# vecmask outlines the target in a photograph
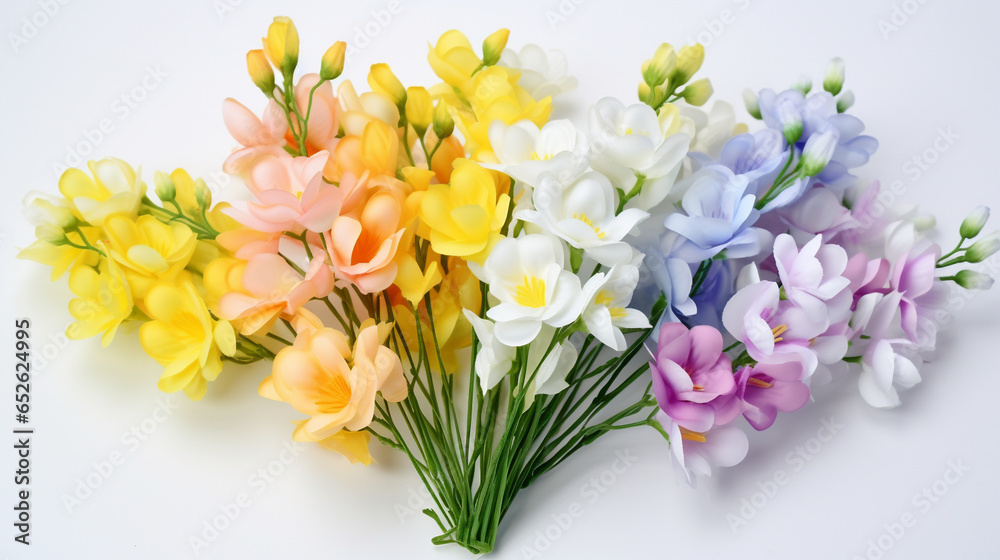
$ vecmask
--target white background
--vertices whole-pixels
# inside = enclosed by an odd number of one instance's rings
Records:
[[[609,0],[464,3],[405,2],[383,27],[387,2],[194,2],[69,1],[48,18],[37,0],[2,3],[2,184],[0,188],[3,306],[0,347],[8,348],[0,394],[0,533],[0,557],[113,559],[468,557],[462,549],[433,547],[434,523],[420,514],[402,516],[421,484],[402,457],[376,450],[378,464],[364,469],[316,447],[280,464],[296,416],[290,407],[260,399],[255,391],[268,366],[228,369],[199,404],[157,393],[158,366],[140,350],[134,331],[119,333],[112,350],[101,351],[96,339],[65,345],[59,336],[69,322],[65,281],[49,283],[46,268],[13,257],[32,237],[17,210],[28,189],[57,190],[53,166],[91,136],[94,156],[115,155],[142,167],[150,184],[153,171],[181,167],[210,178],[234,144],[221,123],[220,102],[230,95],[259,110],[263,99],[245,76],[244,53],[259,43],[273,14],[292,15],[302,36],[302,68],[315,68],[325,48],[340,38],[359,48],[345,74],[360,84],[373,62],[388,61],[405,84],[432,84],[425,56],[427,44],[448,28],[460,27],[477,43],[496,27],[510,27],[512,47],[532,42],[565,51],[581,86],[567,97],[556,115],[579,114],[605,94],[633,100],[641,63],[660,42],[705,41],[707,56],[701,75],[712,77],[717,98],[739,103],[742,88],[785,87],[804,72],[819,82],[827,59],[840,55],[847,60],[847,85],[859,98],[854,111],[882,143],[864,174],[901,185],[903,199],[936,213],[949,249],[962,216],[980,202],[1000,209],[997,166],[998,3],[872,0],[817,2],[762,0],[629,3]],[[501,530],[496,558],[529,558],[528,546],[547,558],[861,558],[881,535],[885,558],[997,558],[998,444],[1000,377],[991,356],[997,349],[997,291],[957,300],[936,361],[923,369],[924,383],[906,394],[899,410],[874,410],[861,401],[853,378],[816,392],[817,401],[763,433],[752,433],[748,459],[695,490],[677,484],[664,443],[652,430],[612,433],[521,494]],[[30,318],[37,362],[32,390],[32,525],[30,549],[12,541],[13,318]],[[241,492],[252,503],[197,556],[188,541]],[[63,500],[115,452],[124,460],[79,506],[69,511]],[[912,498],[942,478],[951,460],[970,468],[925,512]],[[826,417],[842,426],[830,442],[812,441]],[[727,515],[740,516],[747,499],[760,505],[734,533]],[[896,538],[882,535],[907,512],[917,521]],[[154,89],[138,90],[149,66],[167,75]],[[788,479],[772,496],[754,495],[781,470]],[[554,522],[576,502],[584,512],[563,530]],[[636,458],[624,473],[610,476],[617,451]],[[263,487],[253,473],[269,466],[283,473]],[[936,137],[948,129],[955,138],[946,151],[934,149]],[[118,99],[135,91],[144,98],[126,113]],[[906,163],[921,154],[935,160],[925,171]],[[114,125],[101,139],[90,133],[104,118]],[[153,432],[137,444],[125,434],[135,427]],[[177,408],[165,419],[153,410],[164,400]],[[22,18],[44,23],[32,35]],[[789,458],[804,445],[810,461]],[[601,474],[608,487],[592,501]],[[10,34],[22,34],[27,42],[12,47]],[[359,37],[366,24],[377,36]],[[239,190],[234,180],[222,197]]]

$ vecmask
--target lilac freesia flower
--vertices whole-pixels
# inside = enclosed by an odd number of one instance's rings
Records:
[[[683,428],[697,432],[707,432],[713,425],[726,423],[736,416],[731,413],[728,418],[717,418],[716,409],[723,401],[720,397],[733,394],[735,387],[731,361],[723,352],[723,341],[721,333],[712,327],[699,326],[689,329],[681,323],[667,323],[662,326],[659,332],[655,363],[651,364],[653,391],[661,410]]]
[[[886,257],[892,264],[892,273],[889,279],[889,287],[901,295],[900,304],[901,326],[906,335],[914,342],[918,342],[917,326],[919,317],[926,315],[929,310],[940,306],[943,295],[941,287],[935,288],[935,280],[936,264],[941,254],[941,249],[938,245],[916,237],[914,225],[910,222],[898,222],[891,225],[886,235]]]
[[[790,232],[797,242],[803,243],[813,236],[819,234],[823,236],[824,242],[829,242],[837,234],[857,228],[860,224],[849,209],[843,206],[840,197],[831,190],[824,187],[815,187],[807,191],[794,203],[780,209],[776,212],[783,223],[790,228]]]
[[[686,241],[676,249],[675,256],[689,262],[698,262],[715,256],[724,250],[728,258],[737,258],[753,256],[769,243],[771,234],[761,229],[752,227],[761,213],[754,208],[756,197],[750,191],[747,176],[736,175],[727,167],[720,165],[709,165],[696,172],[685,180],[686,189],[681,202],[684,213],[669,214],[664,223],[666,227],[684,237]]]
[[[847,254],[843,248],[837,245],[823,244],[821,235],[817,235],[800,249],[789,234],[781,234],[774,241],[774,257],[782,287],[789,300],[810,314],[828,314],[827,302],[844,292],[851,281],[842,275],[848,263]],[[851,297],[845,293],[849,302]]]
[[[816,369],[818,362],[817,354],[810,348],[812,339],[824,333],[830,326],[829,317],[811,315],[795,305],[780,299],[780,291],[777,283],[768,281],[757,281],[742,288],[733,296],[723,311],[723,324],[732,336],[745,344],[748,354],[757,361],[774,364],[787,363],[798,365],[801,379],[809,377]]]
[[[788,129],[798,123],[802,130],[794,144],[801,149],[812,135],[822,133],[832,127],[837,130],[837,144],[827,165],[815,178],[824,185],[841,191],[849,186],[855,178],[848,170],[865,164],[877,149],[879,143],[873,137],[860,134],[864,129],[863,121],[854,116],[838,113],[836,99],[827,91],[818,91],[806,96],[800,90],[792,89],[777,93],[770,89],[763,89],[759,95],[759,104],[762,118],[768,127],[781,131],[789,138]]]
[[[711,476],[713,467],[730,467],[740,463],[746,456],[748,449],[748,440],[746,434],[734,425],[715,426],[704,432],[694,432],[681,426],[661,410],[656,417],[670,438],[670,445],[675,466],[683,472],[687,483],[694,486],[696,481],[695,475]]]
[[[736,395],[742,405],[742,413],[753,428],[759,431],[767,429],[774,423],[778,412],[791,412],[803,407],[810,397],[809,387],[797,378],[797,369],[786,364],[770,364],[760,363],[753,367],[743,367],[737,374],[737,388]]]

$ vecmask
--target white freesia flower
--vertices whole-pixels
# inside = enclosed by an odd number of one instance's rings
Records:
[[[748,451],[748,440],[746,434],[733,424],[712,427],[709,431],[701,433],[692,432],[681,427],[660,410],[656,417],[670,437],[670,446],[674,463],[683,473],[688,484],[694,487],[696,480],[696,475],[711,476],[713,467],[730,467],[742,462]]]
[[[689,150],[704,153],[713,159],[717,159],[726,143],[733,137],[747,131],[747,126],[742,124],[737,125],[735,111],[731,105],[723,101],[715,101],[710,110],[706,112],[700,108],[691,106],[681,102],[676,102],[680,109],[681,115],[691,120],[694,126],[694,134]]]
[[[77,221],[72,212],[73,208],[72,204],[65,198],[52,196],[38,191],[30,191],[25,197],[23,201],[24,208],[23,213],[28,222],[35,226],[49,226],[64,230],[74,225]]]
[[[591,139],[591,164],[593,168],[608,176],[614,186],[628,193],[633,189],[640,175],[645,178],[639,193],[626,206],[649,210],[664,200],[669,193],[686,156],[694,128],[690,120],[680,115],[679,110],[671,104],[665,105],[658,114],[649,106],[641,103],[629,106],[614,98],[604,98],[590,109],[589,120]]]
[[[550,175],[544,175],[532,195],[533,209],[520,210],[515,217],[539,226],[542,230],[562,238],[572,246],[583,250],[589,257],[607,266],[629,262],[633,258],[630,246],[622,240],[637,224],[648,217],[648,213],[635,208],[627,209],[615,216],[616,205],[614,189],[608,179],[600,173],[589,170],[569,185],[565,185]]]
[[[537,337],[532,341],[529,347],[526,369],[529,375],[534,374],[534,379],[527,389],[526,406],[529,406],[535,394],[555,394],[568,387],[565,378],[577,360],[578,350],[568,339],[555,346],[546,354],[556,330],[551,327],[544,326]],[[511,370],[516,354],[516,348],[501,343],[494,335],[495,324],[467,310],[462,310],[472,325],[481,346],[476,358],[475,373],[479,378],[481,389],[484,394],[500,383]]]
[[[564,268],[565,249],[557,238],[541,234],[530,234],[515,238],[505,238],[497,243],[480,271],[480,279],[489,284],[490,292],[500,303],[487,311],[487,316],[495,321],[494,336],[503,344],[516,347],[526,345],[538,336],[543,324],[558,327],[570,324],[579,317],[582,306],[580,299],[581,283],[577,276]]]
[[[476,374],[479,378],[481,388],[484,394],[490,389],[496,386],[510,370],[515,354],[515,349],[500,342],[494,335],[494,323],[481,317],[464,308],[463,313],[472,325],[481,346],[477,354],[474,366]]]
[[[527,44],[518,52],[508,48],[502,52],[498,65],[522,72],[517,84],[523,87],[536,101],[548,96],[554,97],[576,87],[577,79],[567,75],[568,63],[566,56],[560,51],[554,50],[546,52],[543,48],[534,44]]]
[[[588,331],[604,344],[617,351],[625,350],[626,343],[622,328],[650,328],[647,316],[637,310],[628,308],[639,279],[639,269],[634,263],[613,266],[607,273],[598,273],[591,278],[583,288],[585,306],[582,317]]]
[[[515,179],[518,183],[536,186],[541,175],[546,173],[553,174],[564,182],[569,182],[584,172],[589,165],[588,156],[589,145],[585,136],[569,120],[552,120],[540,128],[528,119],[508,125],[501,120],[496,120],[491,123],[488,131],[490,143],[500,164],[484,164],[485,167],[501,170]]]

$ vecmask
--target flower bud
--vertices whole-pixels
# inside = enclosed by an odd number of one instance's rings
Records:
[[[791,101],[786,101],[777,103],[775,109],[776,115],[779,122],[782,126],[782,131],[786,141],[790,144],[795,144],[801,137],[804,126],[802,116],[797,107]]]
[[[808,76],[802,75],[792,86],[792,88],[801,91],[804,96],[808,94],[812,87],[812,81]]]
[[[321,60],[320,73],[320,78],[327,81],[334,80],[342,74],[344,68],[346,48],[346,43],[343,41],[336,41],[324,54]]]
[[[39,240],[56,246],[65,245],[68,241],[64,230],[53,225],[47,224],[36,227],[35,232],[36,238]]]
[[[275,87],[275,79],[273,71],[269,63],[263,50],[259,49],[255,49],[247,52],[247,65],[249,74],[254,84],[269,97],[273,94]]]
[[[853,105],[855,101],[855,97],[852,91],[846,90],[837,100],[836,105],[838,113],[843,113]]]
[[[703,78],[690,83],[682,90],[680,94],[685,101],[690,104],[696,106],[701,106],[706,102],[713,93],[713,89],[709,79]]]
[[[171,176],[164,172],[158,171],[154,175],[154,190],[158,198],[163,202],[173,201],[176,197],[176,188]]]
[[[371,66],[370,72],[368,76],[368,83],[373,91],[384,94],[388,97],[402,110],[406,100],[406,91],[400,81],[393,73],[388,65],[384,63],[379,63]]]
[[[960,227],[960,234],[963,239],[970,239],[976,237],[981,231],[988,219],[990,212],[988,207],[981,205],[975,209],[964,219]]]
[[[671,44],[663,43],[657,49],[652,58],[644,63],[642,71],[644,81],[651,87],[655,87],[664,83],[676,65],[677,59],[677,55]]]
[[[271,63],[285,75],[291,75],[297,63],[299,50],[299,38],[294,24],[290,18],[283,16],[277,16],[270,25],[266,36],[263,40],[264,50]]]
[[[195,197],[201,209],[208,209],[211,207],[212,199],[212,195],[210,189],[203,179],[195,179]]]
[[[79,221],[67,205],[65,199],[59,199],[31,191],[25,198],[24,216],[34,226],[51,225],[63,230],[69,230],[79,225]]]
[[[421,138],[431,122],[434,110],[429,92],[423,87],[409,87],[407,91],[405,106],[405,115],[407,120],[413,127]]]
[[[484,66],[493,66],[498,62],[505,47],[510,33],[508,29],[500,29],[486,38],[483,43],[483,62]]]
[[[651,98],[650,98],[652,91],[649,84],[644,81],[640,81],[638,85],[638,99],[644,103],[652,105]]]
[[[990,289],[994,281],[992,277],[984,273],[971,270],[962,270],[955,274],[954,280],[958,285],[966,289],[975,290],[985,290]]]
[[[743,92],[743,97],[744,103],[749,114],[756,119],[760,119],[762,118],[759,105],[759,100],[757,94],[747,87]]]
[[[833,155],[839,141],[839,130],[832,126],[828,126],[823,132],[812,134],[807,140],[804,147],[802,157],[802,170],[805,176],[816,176],[826,167]]]
[[[451,136],[454,130],[455,123],[449,111],[447,105],[444,101],[439,100],[434,110],[432,124],[434,133],[440,140]]]
[[[700,68],[704,59],[704,49],[702,44],[695,44],[682,47],[676,56],[676,63],[669,77],[672,83],[679,85],[686,83]]]
[[[989,236],[978,241],[968,248],[965,254],[965,261],[971,263],[976,263],[981,262],[987,258],[1000,251],[1000,235],[996,232]]]
[[[824,90],[835,96],[841,91],[845,78],[845,64],[842,58],[838,57],[831,60],[828,64],[823,84]]]

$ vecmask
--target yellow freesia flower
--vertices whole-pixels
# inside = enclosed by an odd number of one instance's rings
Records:
[[[420,218],[430,229],[429,239],[435,252],[444,255],[458,256],[481,264],[494,246],[503,236],[499,233],[506,220],[510,199],[507,193],[497,195],[497,189],[493,174],[469,160],[456,159],[450,185],[431,185],[421,199]]]
[[[145,351],[166,368],[157,384],[161,391],[168,392],[183,390],[193,400],[200,400],[206,392],[207,382],[216,379],[222,368],[222,355],[231,356],[236,353],[236,334],[229,322],[223,320],[217,321],[212,318],[203,300],[188,279],[178,285],[170,282],[160,282],[149,288],[145,300],[147,314],[153,319],[140,327],[139,338]]]
[[[471,44],[465,35],[457,30],[450,30],[441,35],[436,45],[431,46],[428,55],[428,61],[436,75],[449,85],[455,87],[460,87],[471,77],[473,73],[483,62],[472,48]]]
[[[462,312],[463,308],[479,313],[481,302],[481,294],[478,280],[464,262],[454,257],[449,261],[449,272],[441,282],[437,290],[430,290],[431,310],[434,321],[434,333],[431,332],[430,319],[426,310],[425,302],[420,302],[417,308],[421,323],[421,329],[426,352],[430,357],[430,367],[433,372],[439,373],[442,362],[446,371],[459,371],[458,351],[472,344],[472,327]],[[398,303],[394,308],[394,314],[408,348],[415,352],[419,345],[419,339],[416,328],[416,318],[411,308]],[[441,360],[439,364],[434,347],[434,336],[436,334]]]
[[[198,198],[198,191],[207,192],[208,204],[211,204],[211,196],[207,184],[201,179],[193,179],[185,169],[179,168],[170,173],[170,177],[176,190],[174,201],[178,204],[182,212],[187,216],[196,220],[200,220],[202,211]],[[227,231],[241,227],[239,223],[227,215],[223,213],[223,209],[228,208],[230,203],[221,202],[206,212],[205,216],[209,225],[219,232]]]
[[[293,440],[301,442],[313,442],[321,445],[344,456],[353,464],[360,463],[364,465],[370,465],[373,461],[369,448],[371,434],[366,431],[351,431],[343,429],[328,437],[321,439],[317,438],[304,427],[308,421],[304,420],[296,422],[296,428],[293,433]]]
[[[115,158],[109,158],[87,163],[92,176],[79,169],[69,169],[63,173],[59,180],[59,191],[74,204],[77,217],[93,226],[101,226],[109,215],[119,213],[132,217],[136,217],[146,190],[146,184],[142,182],[137,171],[132,169],[126,162]]]
[[[88,265],[76,266],[70,271],[69,286],[72,292],[79,297],[70,301],[69,310],[76,321],[67,328],[66,335],[70,339],[79,340],[103,333],[101,341],[103,347],[107,347],[111,342],[120,324],[129,317],[133,309],[133,302],[125,276],[118,264],[112,259],[101,259],[101,272]],[[103,243],[100,247],[104,249]]]
[[[196,247],[197,237],[187,226],[179,223],[166,224],[149,215],[140,216],[135,222],[126,215],[116,214],[108,217],[105,224],[105,228],[108,239],[109,256],[122,265],[134,299],[143,300],[151,285],[158,281],[172,281],[187,265]]]
[[[460,127],[466,139],[466,147],[473,155],[473,159],[484,161],[495,159],[489,144],[488,129],[492,122],[499,120],[508,125],[526,119],[541,127],[545,124],[551,111],[551,97],[546,97],[540,100],[533,99],[527,91],[517,84],[519,74],[501,66],[491,66],[479,72],[464,89],[472,111],[457,111]]]
[[[291,72],[297,64],[299,49],[299,37],[295,26],[291,19],[285,16],[275,16],[267,31],[267,36],[262,39],[265,54],[272,64],[280,71]]]
[[[30,260],[53,267],[50,279],[54,281],[61,277],[66,271],[77,265],[97,266],[100,259],[100,254],[89,249],[80,248],[88,243],[93,247],[100,238],[101,232],[100,228],[90,227],[82,227],[78,230],[65,232],[68,240],[73,244],[53,245],[45,241],[37,240],[19,252],[17,258]]]

